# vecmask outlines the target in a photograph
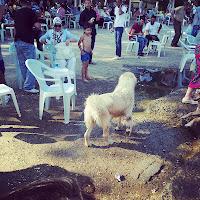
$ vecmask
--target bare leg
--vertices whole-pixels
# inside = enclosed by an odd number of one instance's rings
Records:
[[[92,80],[92,79],[89,75],[88,69],[89,63],[88,63],[87,67],[86,65],[85,78],[88,80]]]
[[[193,89],[189,87],[188,88],[187,90],[184,98],[190,100],[192,97],[192,93]]]
[[[89,63],[90,62],[85,62],[83,63],[82,64],[82,72],[81,70],[82,74],[82,80],[85,82],[87,82],[86,75],[87,77],[87,70]]]

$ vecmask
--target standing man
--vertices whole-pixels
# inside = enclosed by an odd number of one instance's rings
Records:
[[[117,60],[123,58],[121,57],[122,45],[122,36],[124,29],[125,23],[125,19],[126,15],[125,14],[127,10],[127,7],[124,5],[122,5],[122,1],[121,0],[117,0],[116,3],[115,12],[114,10],[115,16],[114,26],[115,30],[115,35],[116,51],[116,56],[113,58]]]
[[[96,34],[95,24],[96,22],[96,12],[92,9],[91,4],[92,6],[91,0],[85,0],[85,9],[81,12],[80,17],[80,18],[79,22],[80,26],[84,27],[85,25],[90,24],[90,26],[92,30],[91,37],[92,35],[91,41],[92,39],[91,43],[91,47],[92,51],[94,49]],[[91,59],[89,63],[92,64],[94,64],[94,62],[92,62],[92,56],[91,54]]]
[[[35,59],[36,55],[34,43],[34,38],[33,27],[40,29],[40,23],[38,22],[37,15],[32,11],[31,6],[31,2],[27,0],[23,0],[19,3],[21,3],[22,7],[16,11],[14,15],[15,27],[15,45],[19,62],[20,68],[24,81],[23,90],[30,93],[38,93],[39,91],[35,89],[35,78],[32,74],[27,68],[24,62],[28,59]]]
[[[174,9],[174,14],[173,18],[174,16],[173,20],[174,18],[173,24],[174,22],[174,28],[175,34],[171,44],[172,47],[178,47],[178,43],[181,35],[182,28],[182,24],[184,19],[185,13],[185,7],[183,6],[183,2],[179,4],[179,6]]]

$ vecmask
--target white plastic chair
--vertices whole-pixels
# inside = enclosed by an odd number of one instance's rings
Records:
[[[5,95],[11,95],[16,111],[19,117],[21,117],[21,115],[17,101],[14,91],[11,87],[8,87],[8,86],[4,84],[0,84],[0,96],[2,100],[3,106],[5,105]]]
[[[185,67],[187,62],[189,61],[193,61],[195,58],[195,54],[191,52],[190,52],[186,54],[183,54],[179,67],[178,82],[178,86],[179,88],[184,86],[182,84],[183,79],[187,78],[186,77],[185,72]]]
[[[8,27],[6,27],[6,30],[9,30],[11,38],[13,39],[14,37],[14,28],[15,30],[14,26],[10,27],[12,26]]]
[[[103,24],[102,29],[103,29],[107,27],[107,30],[111,30],[109,29],[113,28],[113,23],[114,25],[113,21],[109,21],[107,22],[103,22]]]
[[[45,11],[46,24],[51,27],[53,23],[53,19],[51,18],[51,14],[47,11]]]
[[[4,42],[5,40],[5,33],[4,24],[2,22],[0,32],[1,39],[1,42]]]
[[[75,89],[75,95],[77,95],[76,84],[76,59],[77,58],[73,57],[68,60],[67,61],[63,60],[55,60],[55,64],[58,64],[58,67],[66,69],[66,67],[69,71],[70,78],[74,81],[73,82]]]
[[[41,29],[43,32],[47,32],[48,30],[48,25],[43,23],[42,25],[41,23]]]
[[[132,36],[133,38],[133,40],[123,41],[123,43],[127,44],[126,53],[130,52],[129,51],[133,52],[137,57],[138,53],[139,47],[139,42],[137,40],[137,36],[136,35]],[[125,31],[128,37],[132,35],[129,34],[129,32],[128,28],[125,28]]]
[[[131,17],[130,13],[125,13],[125,27],[129,27],[130,25],[130,21]]]
[[[40,87],[39,111],[39,119],[42,120],[43,113],[44,107],[44,103],[46,104],[45,107],[47,109],[49,108],[50,100],[51,97],[58,97],[62,96],[63,98],[64,110],[64,122],[65,124],[69,123],[70,115],[70,99],[72,102],[72,110],[74,110],[75,106],[75,89],[74,84],[71,83],[71,80],[69,76],[69,71],[66,69],[57,69],[51,68],[39,61],[34,59],[30,59],[26,60],[26,62],[27,67],[35,77]],[[64,78],[67,77],[68,81],[68,83],[64,83]],[[47,85],[47,81],[52,83],[51,85]],[[49,76],[54,78],[46,78],[45,75]]]
[[[167,17],[166,21],[166,25],[169,26],[171,21],[171,16],[167,15],[169,16],[165,16]]]
[[[168,35],[164,35],[160,43],[160,41],[151,41],[149,44],[148,48],[147,55],[149,55],[149,53],[153,47],[153,50],[155,46],[156,48],[158,53],[158,57],[160,57],[162,49],[163,51],[164,49],[164,57],[165,55],[165,47],[169,37]]]

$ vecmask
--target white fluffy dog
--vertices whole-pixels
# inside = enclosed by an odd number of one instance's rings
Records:
[[[87,129],[84,135],[85,141],[85,146],[90,146],[89,138],[92,131],[96,124],[103,129],[103,135],[105,139],[109,144],[111,141],[109,138],[109,129],[111,122],[111,118],[118,118],[118,128],[121,124],[122,119],[126,120],[126,124],[127,128],[126,131],[131,133],[133,125],[132,116],[132,111],[135,104],[135,87],[137,83],[137,80],[134,74],[130,72],[126,72],[120,76],[118,83],[115,89],[112,93],[106,93],[101,95],[93,94],[86,99],[84,114],[84,118],[85,124]]]

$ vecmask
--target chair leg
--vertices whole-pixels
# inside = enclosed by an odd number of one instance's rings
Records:
[[[70,115],[70,102],[69,98],[65,93],[63,96],[64,111],[64,123],[67,124],[69,123]]]
[[[150,50],[150,46],[149,44],[147,51],[147,55],[149,55]]]
[[[162,48],[160,47],[158,47],[158,57],[162,56],[161,55],[161,52]]]
[[[75,101],[76,95],[74,93],[71,98],[72,110],[75,110]]]
[[[45,98],[44,94],[41,94],[40,92],[39,103],[39,119],[42,120],[43,113],[44,107]]]
[[[182,71],[181,73],[179,69],[178,74],[178,88],[182,88],[183,86],[182,82],[183,80],[183,74]]]
[[[50,104],[51,98],[49,97],[45,99],[45,110],[48,110],[50,106]]]
[[[4,31],[5,30],[1,29],[1,40],[3,43],[5,39],[4,38]]]
[[[133,48],[134,43],[133,45],[133,43],[128,43],[126,50],[127,55],[129,51],[129,48],[131,52]],[[131,46],[131,50],[130,48]]]
[[[17,113],[20,118],[21,116],[21,115],[17,101],[14,91],[12,89],[11,94],[11,95],[15,108]]]

